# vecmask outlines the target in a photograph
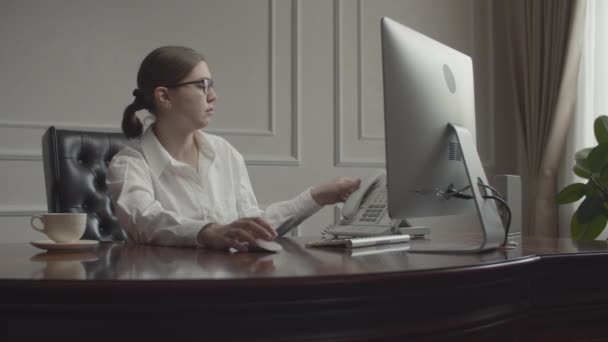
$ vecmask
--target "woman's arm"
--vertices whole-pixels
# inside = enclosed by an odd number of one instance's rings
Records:
[[[353,192],[357,189],[360,183],[360,179],[341,177],[329,182],[321,184],[306,190],[291,200],[283,201],[272,204],[264,210],[259,209],[243,158],[238,154],[238,172],[239,186],[236,194],[237,204],[237,209],[239,217],[255,216],[260,216],[266,221],[275,229],[281,228],[278,233],[282,235],[319,211],[323,206],[344,201]]]

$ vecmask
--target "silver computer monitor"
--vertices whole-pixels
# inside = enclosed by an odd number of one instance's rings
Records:
[[[470,57],[384,16],[381,22],[387,177],[389,214],[394,219],[410,219],[418,217],[430,217],[471,214],[477,221],[470,224],[482,230],[483,240],[479,245],[438,245],[428,249],[473,252],[496,248],[503,242],[504,232],[495,204],[490,200],[484,199],[485,188],[470,187],[471,181],[488,185],[476,148],[473,67]],[[453,193],[461,190],[461,194],[470,195],[471,199],[460,198]],[[432,229],[446,229],[449,227],[429,227]]]

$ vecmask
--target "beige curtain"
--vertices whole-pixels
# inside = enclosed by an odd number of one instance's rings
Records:
[[[511,74],[511,82],[515,103],[518,133],[523,142],[524,164],[523,177],[524,218],[523,234],[528,235],[558,237],[557,206],[555,199],[557,192],[557,173],[567,134],[575,106],[578,72],[582,48],[586,0],[509,0],[500,2],[504,10]]]

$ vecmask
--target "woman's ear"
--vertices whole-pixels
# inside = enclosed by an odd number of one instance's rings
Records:
[[[157,106],[157,107],[164,108],[169,108],[171,105],[168,88],[164,87],[156,87],[154,90],[153,94],[154,100]]]

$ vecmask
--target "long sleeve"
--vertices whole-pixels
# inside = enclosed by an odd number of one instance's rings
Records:
[[[156,200],[150,171],[143,159],[126,156],[121,156],[113,159],[107,174],[107,183],[114,202],[115,210],[120,224],[127,233],[129,240],[140,243],[175,246],[198,246],[196,239],[199,231],[210,222],[203,220],[197,220],[182,216],[173,211],[163,207],[160,202]]]
[[[239,155],[238,169],[240,181],[236,196],[237,200],[237,209],[239,217],[261,216],[281,235],[300,224],[300,223],[320,210],[322,207],[315,202],[312,196],[310,188],[306,190],[292,199],[275,203],[268,206],[265,210],[260,210],[254,194],[243,157]]]

